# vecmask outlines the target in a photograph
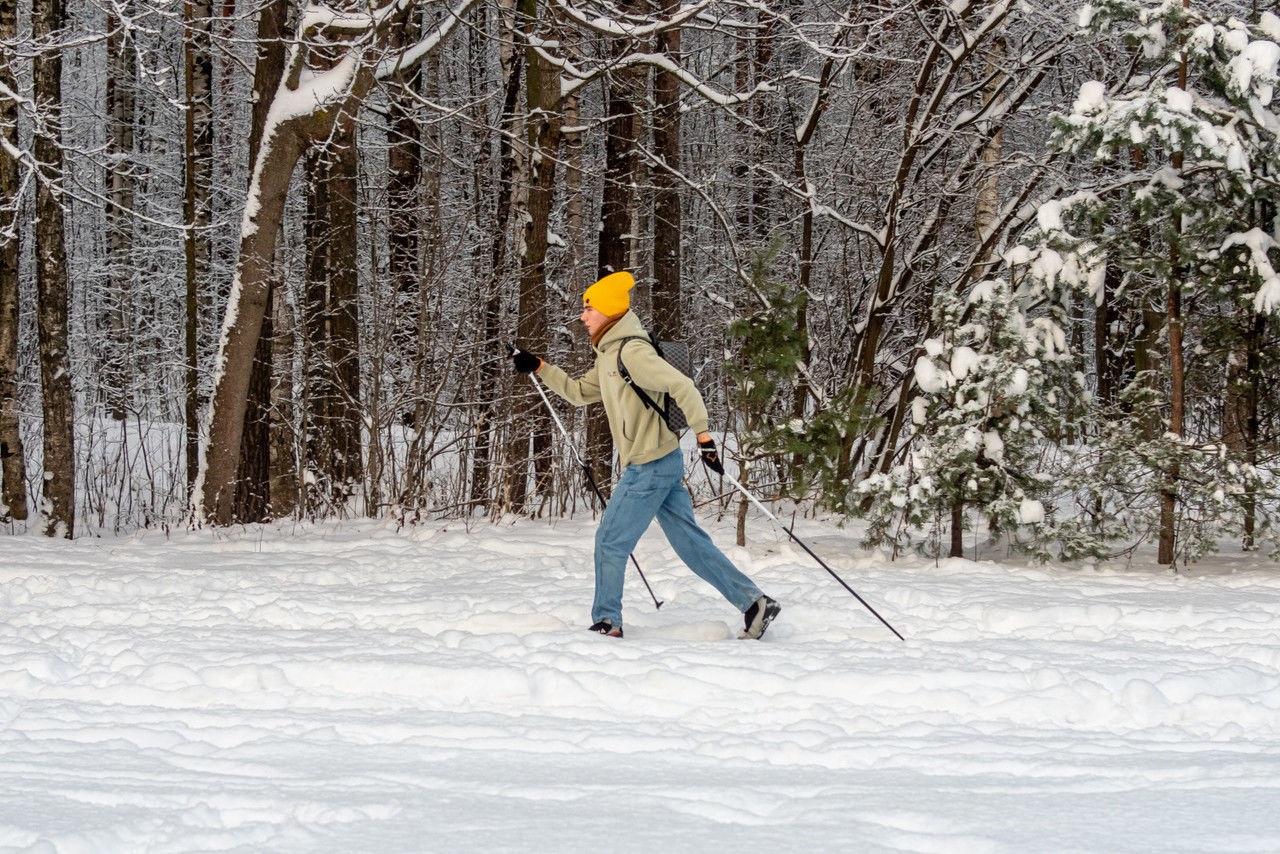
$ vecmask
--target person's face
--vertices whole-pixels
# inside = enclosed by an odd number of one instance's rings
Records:
[[[589,305],[585,305],[580,319],[586,327],[590,335],[594,336],[599,329],[610,319],[605,315]]]

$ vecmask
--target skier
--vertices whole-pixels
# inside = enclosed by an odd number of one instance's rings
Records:
[[[595,364],[581,379],[572,379],[561,369],[528,352],[513,350],[510,357],[517,372],[537,374],[547,386],[577,407],[602,400],[620,463],[624,468],[595,536],[595,592],[590,630],[611,637],[623,637],[621,603],[626,559],[655,516],[680,559],[745,615],[743,638],[759,638],[782,608],[730,562],[695,521],[691,497],[682,483],[684,467],[678,439],[656,412],[648,408],[618,373],[618,350],[630,336],[642,338],[644,342],[629,342],[624,354],[626,368],[635,383],[656,399],[660,393],[672,396],[696,434],[702,461],[715,473],[725,472],[708,428],[707,408],[692,381],[659,357],[638,317],[630,311],[629,292],[635,284],[631,273],[617,272],[603,278],[584,291],[581,319],[588,330],[596,356]]]

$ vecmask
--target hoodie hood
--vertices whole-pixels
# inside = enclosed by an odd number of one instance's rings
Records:
[[[594,349],[597,354],[602,354],[616,347],[621,340],[628,337],[641,337],[650,341],[650,337],[636,314],[629,310],[605,331],[598,344],[594,345]]]

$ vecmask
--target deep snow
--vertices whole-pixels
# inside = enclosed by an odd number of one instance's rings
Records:
[[[33,536],[0,537],[0,850],[30,852],[663,852],[1280,852],[1280,569],[1259,558],[1223,556],[1179,576],[1148,567],[1032,568],[1012,562],[885,560],[856,550],[856,533],[801,520],[799,534],[908,638],[899,643],[807,557],[757,521],[752,545],[726,552],[785,608],[763,642],[737,641],[740,616],[679,563],[655,527],[636,552],[665,606],[657,613],[634,573],[628,579],[625,641],[588,635],[592,519],[492,525],[441,524],[409,531],[371,522],[58,541]],[[732,543],[731,519],[712,527],[722,547]]]

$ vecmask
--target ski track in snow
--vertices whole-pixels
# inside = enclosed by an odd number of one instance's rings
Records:
[[[769,533],[727,553],[785,608],[763,642],[737,641],[741,616],[681,565],[655,528],[636,553],[665,607],[658,612],[629,568],[623,642],[589,635],[592,520],[405,529],[368,522],[59,541],[24,535],[0,540],[0,851],[57,854],[124,852],[704,852],[710,850],[887,852],[1280,852],[1280,570],[1260,558],[1222,555],[1182,576],[1141,566],[1100,569],[1034,568],[1010,562],[883,560],[857,550],[855,533],[801,520],[797,532],[908,638],[899,643],[802,552]],[[733,541],[729,521],[712,527],[721,546]]]

